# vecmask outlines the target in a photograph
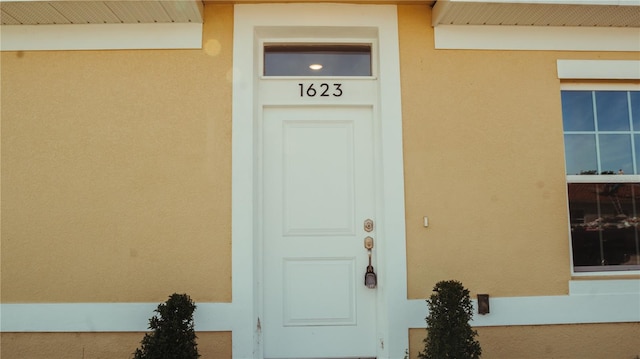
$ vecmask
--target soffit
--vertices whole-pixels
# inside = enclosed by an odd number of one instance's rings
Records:
[[[590,27],[640,27],[640,0],[497,0],[489,1],[467,0],[439,0],[434,4],[432,19],[433,26],[444,25],[505,25],[528,26],[567,26]]]
[[[488,1],[474,0],[440,0],[436,1],[400,0],[394,3],[412,3],[433,6],[432,25],[495,25],[613,27],[640,27],[640,0],[492,0]],[[40,1],[36,0],[0,0],[0,18],[2,25],[77,24],[132,23],[178,23],[193,22],[202,23],[203,0],[103,0],[99,1],[65,0]],[[214,3],[249,3],[255,0],[205,0]],[[374,1],[369,2],[395,2],[387,0]]]
[[[121,0],[82,1],[66,0],[44,1],[22,0],[0,0],[0,17],[2,25],[36,25],[59,24],[100,24],[123,23],[127,24],[136,23],[203,23],[203,8],[202,0],[177,0],[173,1],[159,0],[147,0],[143,1]]]

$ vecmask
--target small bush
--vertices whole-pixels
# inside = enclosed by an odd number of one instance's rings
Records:
[[[196,359],[200,356],[197,349],[196,336],[194,329],[193,314],[196,308],[196,306],[187,294],[177,294],[173,293],[165,303],[161,303],[154,312],[158,313],[149,319],[149,328],[154,331],[145,335],[141,342],[141,348],[136,349],[134,355],[134,359]]]
[[[473,308],[469,296],[469,291],[458,281],[451,280],[438,282],[433,289],[434,293],[426,301],[430,312],[426,318],[428,329],[427,337],[424,339],[425,347],[424,353],[419,353],[419,359],[480,359],[481,351],[480,345],[475,339],[477,332],[471,328],[469,322],[472,318]]]

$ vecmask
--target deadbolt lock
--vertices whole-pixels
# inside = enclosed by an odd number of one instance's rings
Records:
[[[364,230],[368,233],[373,231],[374,224],[372,219],[366,219],[364,222]]]

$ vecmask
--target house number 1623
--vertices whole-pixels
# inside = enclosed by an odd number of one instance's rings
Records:
[[[340,83],[327,84],[327,83],[305,85],[305,84],[300,83],[298,84],[300,91],[300,97],[317,97],[315,96],[323,97],[327,97],[331,96],[338,97],[342,96],[343,92],[341,88],[342,84]]]

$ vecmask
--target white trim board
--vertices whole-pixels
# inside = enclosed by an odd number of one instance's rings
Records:
[[[604,280],[573,280],[569,282],[569,288],[572,296],[587,295],[599,295],[622,294],[631,294],[640,295],[640,280],[616,279],[617,280],[609,279]],[[640,303],[639,299],[636,303]]]
[[[108,50],[131,49],[198,49],[202,47],[202,35],[203,23],[142,23],[140,24],[84,24],[62,25],[0,25],[0,51],[7,51],[67,50]]]
[[[503,298],[490,298],[490,313],[485,315],[475,314],[470,324],[475,327],[508,326],[583,324],[606,323],[640,322],[640,294],[624,294],[596,295],[561,296],[521,297]],[[422,300],[412,300],[408,302],[407,319],[409,328],[426,328],[425,318],[428,312],[426,302]],[[477,313],[477,303],[473,299],[474,313]]]
[[[571,296],[490,297],[490,313],[486,315],[475,314],[471,325],[477,327],[496,326],[544,325],[640,322],[640,280],[605,280],[601,281],[570,281]],[[0,304],[0,332],[143,332],[148,330],[148,321],[157,307],[157,303],[61,303],[57,304]],[[196,303],[197,307],[194,317],[196,331],[253,331],[253,327],[241,327],[243,319],[246,315],[241,308],[230,303]],[[398,325],[404,332],[408,328],[426,328],[425,318],[428,312],[425,300],[415,299],[404,301],[395,307],[393,314]],[[252,356],[237,356],[233,357],[248,358]],[[477,301],[472,300],[474,309]],[[233,343],[236,352],[237,343]]]
[[[490,50],[547,50],[570,51],[640,51],[640,28],[610,28],[588,27],[561,27],[517,26],[471,25],[439,25],[434,28],[435,49],[467,49]]]
[[[572,79],[613,80],[640,80],[640,60],[557,60],[557,73],[559,79],[568,80]],[[638,41],[640,44],[640,37]]]
[[[0,331],[5,332],[141,332],[148,331],[149,318],[156,314],[157,303],[39,303],[37,304],[0,304]],[[196,303],[196,310],[194,314],[194,323],[197,331],[232,331],[236,316],[231,303]]]

